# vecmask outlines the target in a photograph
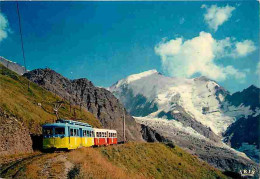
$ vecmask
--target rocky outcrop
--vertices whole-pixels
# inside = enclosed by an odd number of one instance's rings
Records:
[[[224,136],[224,141],[229,144],[230,144],[231,147],[243,152],[256,161],[259,162],[259,151],[260,131],[260,115],[255,115],[257,116],[248,116],[247,118],[243,117],[239,119],[229,127],[223,136]]]
[[[142,140],[141,133],[140,134],[141,129],[140,125],[136,123],[133,117],[128,114],[123,106],[119,101],[112,93],[105,89],[96,87],[92,83],[92,82],[84,78],[74,80],[70,80],[50,69],[36,69],[23,75],[30,80],[42,86],[46,89],[64,98],[74,104],[80,105],[85,108],[92,113],[99,119],[102,124],[104,128],[115,129],[118,131],[118,135],[119,141],[123,140],[123,124],[124,112],[125,114],[126,132],[126,136],[127,140]]]
[[[157,131],[153,129],[146,125],[142,124],[141,125],[142,130],[141,133],[142,131],[142,136],[145,141],[150,142],[169,142],[169,140],[163,136],[156,132]]]
[[[0,124],[1,122],[0,129],[0,155],[6,155],[20,153],[24,153],[31,152],[33,151],[32,146],[32,141],[29,132],[29,130],[25,127],[23,125],[16,117],[12,116],[9,115],[0,108]]]

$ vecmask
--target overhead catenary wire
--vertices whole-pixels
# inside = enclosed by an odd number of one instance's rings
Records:
[[[27,72],[27,68],[26,64],[25,53],[24,48],[23,37],[22,33],[21,18],[19,9],[19,5],[17,1],[16,0],[17,10],[19,24],[19,28],[21,43],[22,52],[23,56],[23,60],[24,64],[25,72]],[[28,91],[30,88],[30,83],[28,79]]]

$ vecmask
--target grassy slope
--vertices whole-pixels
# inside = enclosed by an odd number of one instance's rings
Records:
[[[0,108],[9,114],[15,116],[21,120],[29,129],[31,133],[36,134],[41,134],[41,125],[48,122],[53,122],[56,118],[53,112],[54,102],[61,100],[61,98],[46,90],[38,86],[37,84],[30,82],[30,89],[28,92],[27,87],[28,81],[25,77],[20,76],[6,68],[0,64]],[[92,113],[88,112],[84,109],[80,110],[78,106],[74,106],[76,113],[76,117],[87,123],[96,127],[101,127],[101,123],[96,119]],[[68,101],[59,109],[59,116],[62,118],[72,119],[74,115],[72,109],[71,113]],[[38,106],[38,103],[41,103],[42,107]]]
[[[228,178],[217,170],[193,156],[187,153],[178,147],[172,148],[160,143],[127,143],[129,144],[97,148],[83,148],[66,153],[58,153],[44,155],[43,157],[27,164],[24,170],[19,173],[18,178],[47,178],[54,175],[57,178],[61,177],[62,178],[69,175],[73,178],[93,178],[97,179],[106,178],[116,178],[120,179],[137,178],[155,178],[196,179],[201,179]]]
[[[221,173],[221,172],[215,169],[206,163],[201,161],[197,158],[186,152],[177,146],[173,147],[166,146],[165,144],[159,143],[129,143],[125,145],[121,145],[110,147],[102,148],[101,151],[110,161],[116,165],[125,169],[129,173],[136,173],[147,178],[155,177],[153,178],[187,178],[185,179],[192,178],[226,178]]]

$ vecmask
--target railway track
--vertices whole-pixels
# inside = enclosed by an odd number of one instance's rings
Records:
[[[0,166],[0,177],[5,178],[16,178],[21,170],[23,170],[26,166],[28,164],[34,160],[35,160],[47,154],[45,153],[42,153],[38,154],[27,157],[20,159],[17,160]]]

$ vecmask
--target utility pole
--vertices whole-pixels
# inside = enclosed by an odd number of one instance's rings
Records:
[[[126,142],[125,133],[125,111],[123,107],[123,138],[124,144]]]

